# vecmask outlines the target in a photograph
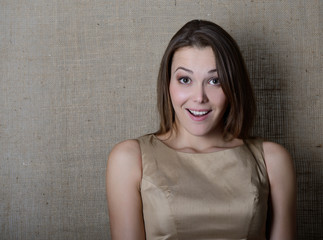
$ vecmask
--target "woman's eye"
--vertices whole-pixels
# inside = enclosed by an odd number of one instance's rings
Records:
[[[209,83],[212,85],[219,85],[220,83],[218,78],[213,78],[209,80]]]
[[[181,77],[183,78],[179,78],[179,82],[183,84],[188,84],[192,81],[190,79],[186,77]]]

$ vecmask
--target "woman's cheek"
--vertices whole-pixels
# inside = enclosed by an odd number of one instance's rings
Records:
[[[175,86],[170,90],[171,97],[174,105],[175,104],[183,104],[189,97],[189,93],[188,89],[182,89],[181,87]]]

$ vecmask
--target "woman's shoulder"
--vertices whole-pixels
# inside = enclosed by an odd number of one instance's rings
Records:
[[[289,153],[282,145],[272,142],[268,141],[264,141],[263,144],[264,157],[267,168],[267,169],[271,184],[275,184],[275,183],[279,184],[287,179],[291,179],[294,178],[294,164],[290,154]]]
[[[112,149],[110,153],[109,157],[126,159],[125,161],[127,161],[127,159],[131,159],[135,157],[139,159],[141,159],[141,149],[146,143],[152,141],[155,137],[153,136],[155,135],[150,133],[150,134],[143,135],[135,139],[131,139],[125,140],[116,144]]]
[[[270,231],[272,236],[276,236],[280,235],[282,239],[295,239],[295,233],[296,195],[296,178],[294,164],[290,154],[284,147],[276,143],[265,141],[263,144],[264,154],[270,186],[270,192],[273,220]]]
[[[139,143],[137,139],[130,139],[123,141],[116,144],[112,149],[109,156],[124,157],[131,155],[132,157],[134,154],[137,155],[140,153],[140,147]]]
[[[289,158],[290,160],[290,155],[288,151],[281,145],[274,142],[268,141],[266,139],[259,137],[253,137],[245,139],[243,141],[256,146],[263,152],[264,156],[265,159],[271,161],[276,161],[271,159],[281,160],[282,159],[286,159],[282,161],[288,161]]]
[[[112,149],[110,153],[108,158],[107,169],[108,172],[114,172],[122,175],[126,174],[126,175],[130,174],[137,180],[141,179],[141,152],[139,142],[135,139],[130,139],[121,142],[115,145]]]
[[[264,140],[263,142],[263,146],[264,156],[266,160],[273,161],[279,161],[277,162],[286,161],[290,161],[291,159],[291,157],[288,151],[281,145],[274,142]]]

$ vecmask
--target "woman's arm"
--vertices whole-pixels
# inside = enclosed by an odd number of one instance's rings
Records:
[[[127,140],[127,141],[117,144],[112,150],[109,156],[107,166],[106,178],[107,194],[111,234],[112,240],[119,240],[123,239],[132,240],[141,240],[145,239],[144,225],[142,211],[142,205],[140,191],[140,186],[142,174],[141,165],[141,153],[139,143],[135,140]]]
[[[296,180],[293,162],[288,152],[280,145],[270,142],[264,142],[263,146],[266,165],[270,183],[270,192],[272,212],[272,219],[269,231],[271,240],[292,240],[296,239]]]

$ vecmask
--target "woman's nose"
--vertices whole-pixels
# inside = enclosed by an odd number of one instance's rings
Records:
[[[205,87],[203,86],[196,86],[194,89],[194,101],[200,103],[204,103],[208,101],[207,95],[206,94]]]

